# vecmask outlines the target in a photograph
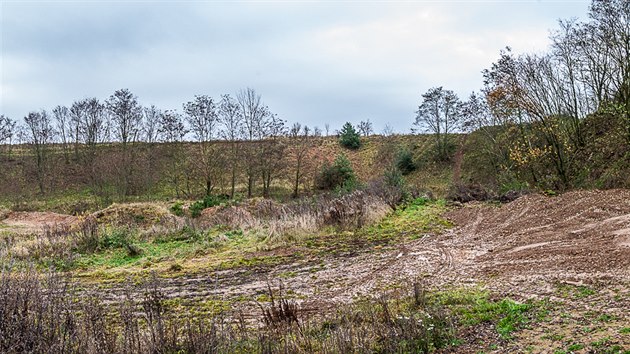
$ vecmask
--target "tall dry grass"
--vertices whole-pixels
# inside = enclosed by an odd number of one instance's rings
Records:
[[[312,234],[326,227],[331,226],[344,229],[355,229],[376,222],[382,218],[393,209],[383,197],[366,190],[358,190],[346,195],[338,196],[327,194],[282,204],[269,199],[260,200],[244,205],[211,208],[203,213],[201,217],[195,222],[197,227],[205,228],[220,225],[225,225],[231,228],[246,230],[256,230],[267,235],[271,239],[282,239],[289,236]]]
[[[141,284],[141,296],[135,299],[130,292],[116,305],[107,307],[99,293],[87,293],[76,288],[59,274],[50,273],[41,275],[31,270],[15,271],[4,268],[0,274],[0,352],[5,353],[230,353],[322,353],[427,352],[447,346],[453,338],[453,326],[443,311],[426,306],[423,300],[413,296],[398,298],[381,297],[338,307],[336,312],[306,319],[297,304],[286,299],[276,299],[270,304],[262,305],[258,323],[249,325],[237,311],[230,314],[202,315],[176,313],[168,308],[158,277],[150,277]]]

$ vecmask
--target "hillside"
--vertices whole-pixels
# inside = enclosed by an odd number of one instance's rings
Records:
[[[134,171],[129,194],[120,195],[120,146],[113,144],[97,145],[98,149],[90,165],[86,165],[80,154],[76,158],[72,153],[67,162],[62,147],[55,145],[48,151],[44,181],[44,193],[39,192],[36,159],[30,146],[26,145],[4,147],[4,153],[0,152],[0,162],[4,168],[0,171],[0,205],[16,210],[35,211],[53,211],[74,214],[94,211],[116,202],[168,200],[192,200],[202,198],[204,194],[203,178],[199,173],[199,145],[192,143],[164,143],[148,144],[142,143],[133,147],[138,152],[132,167]],[[420,168],[405,177],[411,185],[423,191],[429,191],[441,197],[447,196],[450,181],[452,162],[436,162],[431,158],[432,140],[431,135],[394,135],[386,137],[376,135],[362,138],[363,144],[358,150],[343,148],[336,137],[311,137],[306,145],[301,166],[299,190],[300,195],[311,195],[321,193],[315,186],[316,178],[326,163],[332,163],[337,156],[346,155],[360,183],[367,183],[384,175],[394,164],[400,150],[410,150]],[[287,200],[291,198],[295,181],[296,165],[295,142],[287,138],[280,142],[284,153],[276,163],[271,181],[269,197],[280,200]],[[212,194],[230,194],[231,167],[235,167],[236,190],[235,199],[247,197],[247,185],[246,160],[250,158],[245,154],[233,162],[224,161],[212,171],[215,184]],[[258,171],[254,180],[253,197],[264,196]],[[228,143],[218,141],[212,144],[222,157],[229,153]]]

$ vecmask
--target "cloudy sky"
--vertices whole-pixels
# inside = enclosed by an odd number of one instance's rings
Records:
[[[31,110],[50,109],[59,104],[70,105],[74,100],[87,97],[106,98],[118,88],[130,88],[144,105],[154,104],[163,109],[178,109],[196,94],[221,95],[250,86],[259,92],[270,109],[285,120],[323,127],[326,122],[335,130],[346,121],[355,123],[370,118],[378,133],[387,122],[400,132],[409,130],[422,93],[433,86],[444,86],[464,97],[481,86],[481,71],[494,61],[503,47],[509,45],[517,52],[543,51],[547,46],[549,30],[555,28],[559,18],[586,17],[589,1],[463,1],[72,1],[1,1],[1,91],[0,112],[18,121]]]

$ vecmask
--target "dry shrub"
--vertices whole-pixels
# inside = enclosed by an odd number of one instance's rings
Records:
[[[467,185],[461,184],[457,184],[452,187],[450,193],[449,191],[448,199],[459,202],[464,203],[475,201],[485,201],[497,199],[495,194],[480,185],[476,184],[471,184]]]
[[[11,212],[11,210],[5,207],[1,206],[0,207],[0,221],[1,221],[7,218]]]
[[[252,230],[260,232],[271,238],[280,238],[305,234],[311,234],[326,226],[334,226],[346,229],[359,228],[379,220],[392,210],[388,204],[383,198],[368,191],[359,190],[342,196],[327,194],[311,198],[306,198],[285,204],[281,204],[269,199],[257,200],[248,205],[240,206],[231,206],[215,208],[210,213],[202,213],[202,216],[195,220],[196,226],[202,228],[224,225],[235,229]]]
[[[74,233],[69,225],[62,224],[57,224],[49,226],[45,226],[42,232],[33,234],[17,236],[13,234],[6,238],[0,254],[0,261],[5,262],[11,260],[25,260],[43,262],[48,266],[53,266],[57,268],[64,268],[71,263],[74,258],[73,248],[74,250]]]
[[[223,314],[208,316],[186,316],[168,309],[160,280],[154,275],[144,281],[138,288],[129,282],[123,297],[115,304],[106,307],[102,294],[76,290],[67,280],[54,273],[41,275],[31,270],[16,272],[4,268],[0,274],[0,352],[6,353],[204,353],[253,352],[280,353],[345,352],[430,352],[445,347],[452,338],[453,326],[443,311],[424,306],[424,301],[406,297],[380,297],[362,300],[350,305],[338,306],[334,313],[313,317],[307,321],[300,319],[297,304],[285,299],[273,300],[271,307],[263,308],[265,326],[247,325],[239,312],[228,318]]]
[[[282,292],[283,288],[280,284],[279,293],[279,299],[276,299],[269,283],[268,285],[268,293],[270,297],[271,303],[269,306],[263,306],[259,301],[258,304],[262,312],[262,320],[265,325],[269,327],[284,326],[289,326],[293,324],[299,325],[299,305],[294,301],[289,300],[283,297]]]

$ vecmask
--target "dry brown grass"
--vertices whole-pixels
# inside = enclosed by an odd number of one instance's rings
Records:
[[[204,211],[201,217],[196,220],[196,226],[200,228],[207,228],[219,225],[224,225],[234,229],[248,230],[262,234],[272,241],[280,241],[288,237],[294,238],[315,233],[325,227],[332,226],[344,229],[355,229],[375,222],[381,219],[393,209],[382,197],[367,191],[359,190],[342,196],[326,195],[310,198],[306,198],[285,204],[281,204],[269,199],[255,200],[247,205],[236,206],[216,207]]]
[[[3,269],[0,275],[0,352],[5,353],[210,353],[242,352],[247,353],[312,353],[427,352],[447,345],[452,337],[453,326],[443,312],[428,308],[419,308],[407,299],[382,297],[339,308],[337,312],[328,316],[309,319],[302,318],[297,304],[282,298],[276,299],[270,307],[261,306],[262,312],[259,325],[248,325],[239,313],[196,316],[191,313],[175,313],[169,309],[158,278],[154,276],[141,282],[142,294],[138,299],[128,293],[117,306],[107,307],[97,293],[83,293],[57,274],[50,273],[43,276],[31,270],[19,272]]]

